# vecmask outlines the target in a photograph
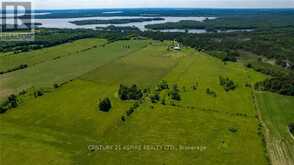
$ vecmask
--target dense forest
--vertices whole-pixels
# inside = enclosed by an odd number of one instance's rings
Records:
[[[159,24],[155,24],[147,25],[146,28],[151,29],[157,30],[162,29],[205,29],[211,31],[217,30],[240,29],[255,29],[259,28],[288,27],[294,27],[294,18],[293,20],[294,15],[287,15],[279,14],[273,15],[275,14],[272,14],[268,15],[252,15],[232,16],[228,16],[218,17],[215,19],[207,19],[201,22],[200,21],[184,20],[177,22],[170,22]]]
[[[19,53],[42,48],[57,45],[68,42],[84,38],[88,38],[94,36],[95,32],[87,30],[81,30],[83,29],[78,30],[62,29],[39,29],[35,36],[35,41],[11,42],[0,41],[0,52],[10,52]]]
[[[266,81],[260,82],[255,84],[255,88],[258,90],[270,91],[273,92],[278,93],[283,95],[294,96],[294,75],[292,72],[289,76],[285,77],[277,77],[265,80]]]
[[[0,41],[0,52],[12,52],[16,54],[16,53],[27,52],[33,50],[40,49],[45,47],[49,47],[77,40],[85,38],[97,37],[104,38],[111,40],[115,40],[122,39],[128,35],[126,34],[119,33],[121,32],[114,29],[112,31],[110,26],[110,30],[102,30],[78,29],[46,29],[40,28],[35,34],[35,40],[33,41],[26,41],[12,42]],[[131,28],[122,28],[125,29],[127,34],[129,32],[127,29],[133,29]]]

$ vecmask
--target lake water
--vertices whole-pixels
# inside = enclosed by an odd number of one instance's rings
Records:
[[[93,19],[105,20],[114,19],[122,19],[141,18],[145,18],[143,17],[87,17],[83,18],[79,18],[59,19],[35,19],[35,22],[42,23],[42,26],[39,27],[52,28],[69,28],[74,29],[83,28],[94,29],[97,27],[106,27],[114,24],[110,24],[90,25],[86,25],[80,26],[70,23],[72,21],[84,20]],[[139,29],[143,31],[147,30],[144,25],[156,24],[160,23],[173,22],[177,22],[182,20],[186,20],[203,21],[206,19],[215,19],[215,17],[160,17],[166,19],[164,20],[160,20],[145,22],[141,22],[122,24],[117,24],[114,26],[135,26],[139,28]]]
[[[116,16],[114,17],[91,17],[77,18],[55,19],[35,19],[35,22],[41,23],[43,24],[39,27],[50,28],[64,28],[77,29],[81,28],[90,29],[94,29],[97,27],[106,27],[114,24],[108,24],[86,25],[81,25],[81,26],[69,23],[73,21],[95,19],[100,20],[121,19],[147,18],[145,17],[134,17],[120,16]],[[160,17],[166,19],[164,20],[157,20],[146,22],[140,22],[121,24],[115,24],[116,27],[117,26],[134,26],[138,27],[141,31],[144,31],[149,30],[145,28],[146,25],[163,23],[170,22],[178,22],[184,20],[205,21],[203,20],[210,19],[216,19],[216,17]],[[218,32],[236,32],[240,31],[247,32],[254,31],[251,29],[244,29],[236,30],[232,29],[230,30],[226,30],[224,31],[218,30]],[[186,30],[182,29],[166,29],[164,30],[158,30],[156,31],[167,32],[186,32]],[[189,32],[187,33],[206,33],[208,32],[204,29],[191,29],[187,31]],[[121,11],[117,11],[115,12],[119,12]]]
[[[96,27],[106,27],[114,24],[108,24],[86,25],[81,25],[81,26],[70,23],[70,22],[74,21],[83,20],[95,19],[100,20],[121,19],[147,18],[147,17],[138,17],[117,16],[113,17],[90,17],[76,18],[48,19],[35,19],[34,22],[43,24],[42,25],[38,27],[51,28],[62,28],[77,29],[81,28],[88,29],[96,29]],[[149,30],[145,28],[146,25],[163,23],[170,22],[178,22],[184,20],[203,21],[207,19],[216,19],[216,17],[161,17],[159,18],[163,18],[166,20],[157,20],[145,22],[140,22],[121,24],[115,24],[116,27],[117,26],[134,26],[138,27],[141,31],[144,31]],[[166,32],[186,32],[186,30],[182,29],[166,29],[164,30],[157,30],[155,31]],[[206,33],[208,32],[204,29],[190,29],[189,28],[188,33]],[[222,31],[218,30],[218,32],[233,32],[242,31],[246,32],[253,31],[252,29],[247,29],[235,30],[231,29],[231,30]],[[34,15],[41,15],[48,14],[50,13],[34,13]],[[8,24],[10,20],[13,24],[13,20],[7,19]],[[119,11],[114,11],[117,12],[121,12]],[[153,17],[148,17],[148,18],[152,18]]]

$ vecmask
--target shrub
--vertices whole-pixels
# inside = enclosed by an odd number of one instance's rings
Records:
[[[175,100],[180,101],[181,99],[181,95],[180,97],[179,90],[177,84],[176,84],[174,85],[173,86],[173,87],[171,91],[170,91],[168,95],[169,95],[172,100]]]
[[[121,119],[124,123],[126,121],[126,117],[124,116],[122,116]]]
[[[231,90],[233,90],[238,86],[233,82],[235,81],[228,79],[230,78],[225,78],[221,76],[220,75],[219,80],[220,85],[224,87],[225,91],[227,91],[227,92]]]
[[[246,64],[247,69],[248,68],[252,68],[253,67],[251,63],[247,63],[249,64]]]
[[[109,112],[112,107],[112,106],[111,102],[109,98],[104,98],[104,99],[100,101],[99,106],[100,111],[107,112]]]
[[[4,113],[8,111],[10,109],[18,107],[19,103],[18,104],[18,99],[16,95],[10,95],[7,100],[8,101],[4,102],[1,106],[0,104],[0,113]]]
[[[158,103],[156,102],[160,101],[160,97],[159,93],[156,93],[150,96],[150,98],[152,103]]]
[[[6,112],[8,110],[7,107],[3,107],[5,106],[1,107],[3,106],[0,107],[0,112],[1,114]]]
[[[167,81],[163,80],[158,84],[158,90],[162,91],[161,90],[169,89],[169,85],[168,85]]]
[[[233,133],[235,133],[239,130],[236,128],[229,128],[229,131]]]
[[[8,97],[8,102],[12,108],[16,108],[18,106],[18,102],[17,97],[16,95],[12,95]]]
[[[290,123],[292,124],[289,124],[289,129],[290,133],[294,136],[294,123]]]
[[[34,92],[34,96],[37,97],[43,96],[44,94],[45,93],[41,90],[38,90]]]
[[[149,88],[145,88],[143,91],[144,94],[146,94],[150,93],[150,89]]]
[[[139,109],[140,103],[141,102],[136,102],[128,109],[130,110],[127,110],[126,114],[127,116],[131,116],[135,111],[138,107]]]
[[[15,71],[24,69],[28,67],[28,65],[26,64],[22,64],[16,67],[5,71],[1,71],[0,74],[0,75],[3,74],[13,72]]]
[[[179,93],[175,91],[171,91],[170,94],[171,99],[174,100],[180,101],[181,99],[181,97]]]
[[[216,96],[216,92],[213,91],[209,88],[207,88],[206,91],[207,94],[211,96],[216,97],[217,95]]]
[[[238,58],[240,55],[237,51],[231,51],[227,52],[227,53],[223,59],[224,62],[229,61],[233,62],[237,62]]]
[[[127,116],[130,116],[133,112],[134,114],[134,110],[135,111],[133,107],[132,107],[126,112],[127,114]]]
[[[54,88],[59,88],[61,86],[56,83],[55,85],[54,83]]]
[[[119,96],[121,100],[138,100],[142,98],[143,97],[143,93],[141,89],[140,89],[135,85],[130,86],[132,87],[123,86],[125,85],[120,85],[119,92]]]
[[[192,84],[192,89],[195,90],[197,90],[199,85],[198,82],[196,83],[193,85]]]
[[[223,62],[231,61],[232,62],[237,62],[237,58],[234,56],[227,55],[223,58]]]
[[[140,105],[140,103],[139,102],[135,102],[133,106],[134,109],[137,109]]]

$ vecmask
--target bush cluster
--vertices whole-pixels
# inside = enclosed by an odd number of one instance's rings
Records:
[[[127,116],[123,115],[121,118],[122,121],[126,121],[127,117],[129,117],[135,112],[138,107],[139,109],[140,103],[141,102],[136,102],[127,110],[126,115]]]
[[[4,113],[10,109],[18,107],[19,103],[19,101],[16,95],[10,95],[7,100],[7,101],[3,103],[0,107],[0,113]]]
[[[139,100],[143,97],[143,93],[141,89],[136,86],[138,85],[133,85],[130,87],[122,85],[120,85],[119,91],[118,93],[121,100]]]
[[[233,90],[237,87],[236,83],[233,82],[235,81],[228,79],[230,78],[225,78],[221,76],[220,75],[219,80],[220,85],[224,87],[225,91],[227,91],[227,92],[231,90]]]
[[[105,98],[101,100],[100,99],[99,106],[99,110],[103,112],[109,112],[112,107],[112,106],[111,102],[109,98]]]
[[[176,83],[175,85],[173,85],[172,89],[169,93],[168,95],[169,95],[172,100],[180,101],[181,99],[181,97],[179,93],[180,92]]]
[[[152,103],[156,103],[160,101],[160,97],[159,93],[155,93],[155,94],[150,95],[150,99]]]
[[[274,78],[268,79],[264,81],[256,83],[255,85],[255,89],[260,90],[270,91],[273,92],[278,93],[284,95],[290,96],[294,96],[294,77],[292,77],[293,75],[291,76],[290,76],[282,78]]]
[[[158,84],[158,89],[159,91],[167,89],[169,89],[169,86],[167,81],[163,80]]]
[[[12,72],[23,69],[27,68],[29,66],[26,64],[22,64],[14,68],[4,71],[0,71],[0,75],[3,74],[9,73]]]

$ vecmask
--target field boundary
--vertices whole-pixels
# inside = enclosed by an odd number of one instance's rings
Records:
[[[274,137],[271,135],[271,131],[263,120],[261,111],[259,107],[256,95],[253,88],[252,94],[253,98],[254,105],[255,104],[258,115],[258,117],[264,129],[264,138],[266,145],[267,153],[271,165],[293,165],[293,162],[289,156],[285,145],[287,145],[280,139],[278,139]]]
[[[184,108],[192,110],[196,110],[204,112],[210,112],[219,113],[230,116],[234,116],[246,118],[250,119],[254,119],[255,117],[256,116],[251,116],[246,114],[238,113],[223,112],[223,111],[215,109],[209,109],[198,107],[192,106],[188,106],[190,105],[186,106],[177,105],[174,107],[183,108]]]
[[[252,101],[255,109],[257,113],[258,120],[262,126],[263,130],[262,133],[262,137],[263,135],[266,151],[266,156],[268,159],[270,165],[283,165],[275,162],[274,164],[274,157],[271,153],[270,142],[270,131],[266,124],[263,120],[260,108],[259,107],[255,91],[254,87],[253,89],[253,83],[251,86]]]
[[[46,60],[41,61],[37,63],[31,65],[27,65],[27,66],[28,67],[22,69],[25,69],[26,69],[30,67],[35,67],[33,66],[39,65],[43,63],[45,63],[49,61],[53,61],[76,55],[80,55],[78,54],[83,53],[91,50],[98,46],[101,46],[104,44],[102,42],[101,45],[99,44],[93,45],[95,46],[86,47],[82,49],[78,50],[80,51],[73,52],[64,56],[57,56],[60,58],[57,58],[57,57]],[[21,69],[17,69],[17,70],[9,72],[3,71],[0,70],[0,72],[5,72],[2,74],[0,74],[0,76],[4,76],[7,75],[11,73],[18,72],[16,71],[23,70]],[[61,44],[51,47],[52,48],[68,44],[71,44],[69,43],[64,43],[62,44]],[[41,50],[43,49],[39,49],[37,50],[32,50],[35,51]],[[75,41],[80,41],[84,39],[79,39],[81,40],[77,40]],[[14,68],[9,68],[11,69],[7,69],[10,70]],[[45,47],[44,49],[46,49]]]
[[[87,72],[82,75],[77,77],[76,79],[84,80],[96,83],[97,82],[86,79],[82,78],[83,76],[89,73],[91,73],[91,72],[100,68],[102,68],[113,63],[118,60],[122,59],[123,58],[131,55],[142,50],[143,49],[147,48],[148,47],[148,43],[147,45],[140,48],[136,50],[131,51],[123,54],[119,57],[112,60],[102,65],[97,67],[94,69]]]

